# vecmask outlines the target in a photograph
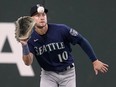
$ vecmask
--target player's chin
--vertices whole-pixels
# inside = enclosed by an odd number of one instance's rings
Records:
[[[39,23],[40,26],[46,26],[46,23]]]
[[[47,23],[43,23],[39,26],[45,27]]]
[[[46,26],[46,24],[42,24],[37,26],[38,28],[42,28]]]

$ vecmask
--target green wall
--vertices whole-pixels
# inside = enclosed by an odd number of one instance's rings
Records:
[[[116,87],[116,75],[115,77],[116,72],[115,65],[116,67],[115,61],[116,63],[116,48],[115,43],[116,45],[116,38],[115,40],[116,34],[116,4],[115,6],[116,0],[46,0],[45,6],[49,9],[48,18],[48,22],[63,23],[64,23],[75,29],[88,39],[92,45],[99,59],[104,62],[110,65],[109,70],[107,73],[103,74],[100,73],[99,75],[95,76],[93,69],[92,64],[88,57],[78,45],[76,46],[72,46],[73,50],[72,54],[75,56],[75,60],[77,75],[77,86],[80,87]],[[40,68],[36,61],[35,59],[34,62],[32,66],[36,75],[33,77],[20,77],[19,73],[15,64],[0,64],[0,87],[39,87],[40,73]],[[6,23],[9,22],[13,22],[19,17],[25,15],[29,15],[29,11],[31,6],[39,2],[43,2],[42,1],[32,0],[4,0],[0,0],[0,22]],[[10,44],[7,40],[4,44],[5,44],[4,49],[13,49],[11,48],[10,48]],[[2,51],[4,50],[0,50],[0,55],[2,55]],[[11,50],[8,51],[11,52]]]

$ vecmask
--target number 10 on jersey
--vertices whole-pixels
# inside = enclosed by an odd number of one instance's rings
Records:
[[[62,62],[63,62],[63,61],[68,59],[68,55],[67,51],[62,52],[64,53],[58,54],[59,61]]]

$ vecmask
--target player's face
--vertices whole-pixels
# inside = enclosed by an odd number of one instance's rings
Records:
[[[35,26],[39,27],[37,28],[42,28],[46,26],[47,22],[47,17],[46,13],[38,13],[33,16],[33,17],[36,22],[36,25]]]

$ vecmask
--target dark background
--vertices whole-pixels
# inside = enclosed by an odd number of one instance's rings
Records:
[[[116,68],[115,70],[116,62],[116,45],[115,47],[116,41],[116,13],[116,0],[46,0],[45,2],[45,6],[49,9],[48,18],[48,22],[62,23],[66,24],[75,29],[88,39],[93,47],[97,55],[100,60],[106,63],[110,66],[108,72],[104,74],[95,75],[93,69],[92,64],[88,57],[78,45],[77,46],[73,46],[73,51],[72,53],[75,57],[76,70],[77,78],[77,86],[80,87],[116,87]],[[40,68],[35,59],[33,65],[33,68],[36,75],[33,77],[21,77],[18,72],[16,65],[10,64],[0,64],[0,87],[39,87],[40,73]],[[32,6],[38,3],[42,3],[44,1],[40,0],[41,1],[33,0],[0,0],[0,22],[14,22],[18,17],[26,15],[29,15],[29,11],[31,7]],[[6,42],[6,46],[8,46],[8,42]],[[5,50],[8,47],[4,47]]]

